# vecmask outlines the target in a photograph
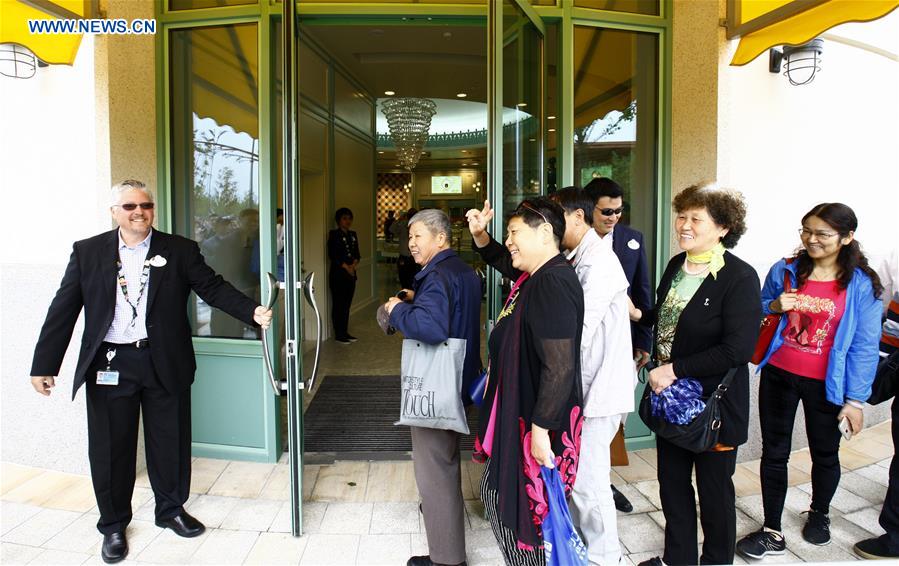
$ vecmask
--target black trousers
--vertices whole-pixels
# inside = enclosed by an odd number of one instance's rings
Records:
[[[884,540],[892,553],[899,553],[899,461],[895,452],[899,444],[899,405],[894,397],[891,408],[892,418],[891,430],[894,452],[889,471],[889,484],[879,521],[886,532]]]
[[[350,275],[342,268],[333,266],[329,275],[329,287],[331,292],[332,306],[332,322],[336,338],[344,338],[348,336],[348,326],[350,311],[355,290],[356,282],[356,278]]]
[[[735,471],[737,450],[696,454],[657,437],[657,469],[661,502],[666,524],[663,561],[670,566],[701,564],[732,564],[736,539],[735,491],[732,478]],[[690,480],[694,467],[699,498],[700,520],[704,535],[701,558],[697,556],[696,495]]]
[[[812,493],[811,508],[822,513],[829,513],[829,506],[838,486],[841,473],[838,452],[841,438],[836,417],[842,408],[827,401],[824,381],[799,376],[767,364],[762,370],[759,393],[759,410],[763,447],[760,469],[762,493],[766,527],[780,531],[782,514],[788,486],[788,472],[787,465],[790,457],[792,433],[798,404],[802,402],[805,418],[805,425],[812,462]]]
[[[155,516],[158,521],[179,515],[189,496],[191,468],[190,388],[174,394],[164,390],[156,376],[149,348],[115,347],[116,354],[110,365],[120,373],[118,385],[97,385],[95,371],[106,368],[108,345],[104,344],[100,349],[86,382],[86,394],[88,421],[89,457],[92,481],[100,514],[97,528],[103,535],[125,530],[132,518],[131,499],[134,490],[139,416],[143,412],[143,419],[147,469],[155,497]]]

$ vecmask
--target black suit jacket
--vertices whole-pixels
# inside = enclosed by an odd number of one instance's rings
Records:
[[[176,392],[188,388],[193,381],[196,367],[187,308],[189,293],[193,290],[206,302],[249,324],[255,324],[253,318],[256,302],[238,291],[206,264],[195,241],[154,230],[147,257],[162,256],[167,262],[163,267],[151,267],[146,298],[146,323],[152,359],[158,378],[167,391]],[[113,321],[117,290],[118,228],[88,239],[76,242],[59,289],[51,304],[35,350],[31,372],[31,376],[54,376],[58,374],[78,316],[83,307],[85,314],[85,323],[72,391],[73,398],[87,377],[87,373]]]
[[[652,308],[652,294],[649,276],[649,268],[642,233],[625,225],[617,224],[613,232],[613,250],[619,259],[629,284],[628,294],[636,307],[644,311]],[[652,345],[652,335],[650,329],[641,325],[631,324],[633,347],[649,352]],[[637,249],[633,249],[627,245],[632,240],[638,244]]]
[[[729,252],[725,252],[725,265],[717,274],[717,278],[708,275],[681,313],[677,323],[671,354],[674,372],[677,377],[693,377],[702,383],[704,396],[710,395],[719,384],[728,370],[733,367],[738,368],[730,387],[724,395],[721,403],[722,425],[718,441],[731,447],[745,443],[748,437],[749,397],[749,374],[747,364],[751,359],[758,336],[761,315],[760,280],[754,269],[748,264]],[[681,253],[671,259],[661,280],[656,294],[656,305],[662,305],[669,291],[673,278],[684,263],[686,253]],[[655,325],[657,309],[645,313],[640,325]]]

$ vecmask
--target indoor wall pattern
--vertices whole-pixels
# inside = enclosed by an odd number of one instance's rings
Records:
[[[405,186],[411,179],[411,175],[407,173],[389,173],[377,172],[377,179],[376,225],[379,235],[384,236],[383,231],[384,222],[387,217],[387,212],[393,210],[397,219],[411,206],[411,194]]]

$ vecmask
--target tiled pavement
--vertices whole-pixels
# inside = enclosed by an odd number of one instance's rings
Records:
[[[306,534],[301,538],[291,538],[287,501],[289,489],[287,465],[234,462],[198,458],[194,460],[192,492],[187,508],[209,527],[205,534],[195,539],[182,539],[153,525],[153,499],[146,476],[139,477],[133,503],[136,513],[128,531],[130,554],[127,563],[180,564],[317,564],[402,565],[409,556],[427,552],[411,462],[343,462],[305,468],[303,521]],[[2,503],[0,507],[0,561],[4,564],[102,564],[99,554],[100,537],[94,526],[98,516],[88,477],[3,463],[0,472]],[[851,547],[858,540],[882,533],[877,519],[886,489],[892,446],[888,421],[868,429],[840,449],[844,473],[831,509],[833,544],[822,548],[804,543],[799,533],[810,498],[810,460],[807,450],[794,452],[790,465],[790,484],[784,517],[789,552],[762,562],[832,562],[856,560]],[[664,520],[659,505],[654,449],[631,453],[631,466],[615,469],[612,482],[634,502],[634,513],[619,516],[619,534],[630,564],[658,554],[662,545]],[[476,496],[481,467],[466,462],[463,475],[463,493],[466,500],[468,562],[472,565],[497,565],[502,563],[488,524],[482,518],[483,509]],[[738,536],[757,529],[762,518],[757,460],[738,465],[736,477]]]

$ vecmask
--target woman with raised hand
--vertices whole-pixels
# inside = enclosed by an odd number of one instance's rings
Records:
[[[494,214],[487,202],[483,210],[470,210],[467,214],[474,247],[487,263],[515,282],[489,338],[488,381],[481,409],[474,457],[487,462],[480,491],[491,526],[508,565],[541,565],[545,563],[541,525],[547,513],[547,500],[539,467],[556,467],[569,494],[577,472],[583,415],[580,376],[580,345],[584,313],[584,294],[574,270],[559,251],[565,230],[564,210],[558,204],[544,197],[524,200],[509,218],[504,248],[484,231]]]

